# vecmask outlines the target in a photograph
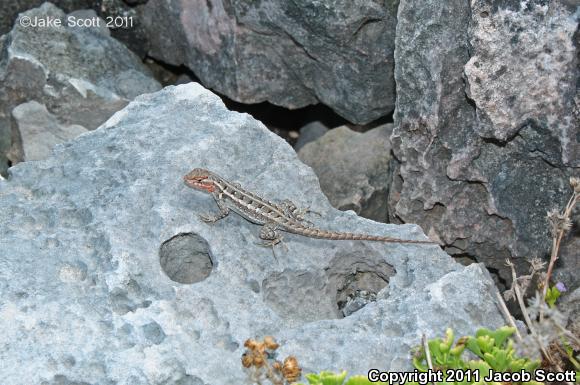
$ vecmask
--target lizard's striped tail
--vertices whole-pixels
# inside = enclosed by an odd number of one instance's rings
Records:
[[[301,229],[293,229],[291,232],[301,235],[313,238],[336,240],[362,240],[375,241],[389,243],[401,243],[424,244],[437,244],[436,242],[421,240],[407,240],[389,237],[345,232],[337,232],[311,228],[303,228]]]

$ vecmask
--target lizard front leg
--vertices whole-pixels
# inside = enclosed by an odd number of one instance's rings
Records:
[[[220,195],[212,194],[220,211],[217,215],[204,215],[202,214],[198,217],[203,221],[207,223],[214,223],[224,218],[229,214],[230,210],[225,203],[225,201]]]

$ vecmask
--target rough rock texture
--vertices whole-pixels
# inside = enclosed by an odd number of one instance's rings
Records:
[[[299,158],[313,169],[319,179],[322,191],[328,198],[333,207],[343,210],[352,210],[361,216],[381,222],[387,222],[388,218],[387,208],[389,164],[391,160],[390,149],[390,136],[392,132],[392,124],[387,124],[373,129],[365,133],[358,133],[344,126],[333,129],[317,140],[306,145],[298,152]]]
[[[150,1],[140,9],[140,18],[148,32],[151,45],[150,55],[167,63],[188,66],[205,85],[235,100],[246,103],[267,101],[284,107],[297,108],[320,102],[328,106],[353,123],[367,123],[391,112],[394,105],[393,61],[396,1],[379,2],[367,0],[316,1],[308,0],[293,1],[279,0],[255,1],[207,0],[186,1],[182,0]]]
[[[26,12],[20,16],[32,18],[60,18],[64,20],[62,27],[24,27],[17,22],[10,33],[0,38],[0,151],[0,173],[7,167],[5,156],[11,146],[11,161],[15,163],[24,159],[17,157],[23,150],[17,146],[19,134],[11,121],[12,109],[22,103],[33,100],[41,104],[64,125],[80,125],[88,129],[95,129],[130,100],[142,93],[158,90],[160,86],[151,76],[146,67],[123,45],[110,37],[107,29],[69,27],[64,13],[49,2],[40,7]],[[87,18],[97,17],[93,11],[73,13],[77,19],[81,17]]]
[[[550,245],[545,212],[554,207],[563,207],[570,194],[568,176],[578,173],[578,111],[574,107],[578,75],[578,47],[573,43],[580,13],[557,1],[545,6],[543,1],[501,1],[488,5],[483,1],[474,0],[469,4],[462,1],[401,1],[399,7],[395,57],[397,64],[395,74],[398,95],[392,141],[395,156],[400,161],[390,193],[390,214],[394,220],[417,223],[428,233],[437,235],[450,253],[474,258],[499,271],[500,276],[509,281],[510,275],[503,262],[506,257],[515,257],[521,272],[529,269],[522,257],[545,256]],[[579,258],[577,251],[565,258]]]
[[[475,102],[477,117],[480,123],[477,127],[479,136],[489,140],[506,141],[518,135],[522,127],[533,123],[538,126],[535,131],[552,140],[542,148],[535,150],[544,153],[546,162],[580,167],[580,142],[577,137],[579,128],[574,112],[578,73],[577,48],[573,36],[577,28],[580,8],[574,16],[575,9],[567,9],[557,2],[548,7],[545,1],[528,2],[528,5],[516,3],[515,7],[493,7],[485,0],[472,1],[472,21],[470,27],[470,42],[473,48],[473,54],[465,67],[468,97]],[[524,137],[533,143],[534,138]]]
[[[576,288],[575,290],[570,292],[564,293],[562,297],[557,304],[559,304],[558,309],[565,311],[568,318],[568,322],[566,328],[577,336],[580,334],[580,288]]]
[[[449,326],[462,335],[482,326],[496,327],[503,323],[493,301],[494,284],[479,264],[462,267],[436,246],[319,240],[286,234],[287,252],[278,247],[275,260],[271,249],[256,245],[259,227],[234,214],[211,226],[200,221],[198,214],[217,211],[212,197],[184,186],[181,176],[195,166],[206,167],[274,199],[288,198],[322,213],[322,219],[312,218],[320,226],[424,240],[417,225],[382,225],[332,208],[320,190],[313,170],[299,162],[293,149],[248,115],[228,111],[219,98],[194,83],[139,97],[98,129],[56,147],[53,156],[43,161],[21,163],[12,168],[10,180],[0,182],[0,294],[0,357],[3,385],[80,383],[87,384],[242,384],[245,378],[240,362],[244,339],[274,334],[281,344],[280,355],[296,354],[306,372],[327,369],[364,373],[371,367],[394,369],[410,368],[409,349],[420,341],[421,332],[439,336]],[[342,319],[338,305],[362,290],[376,290],[376,301]]]

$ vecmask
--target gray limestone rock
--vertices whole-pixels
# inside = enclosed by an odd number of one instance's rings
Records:
[[[137,95],[158,90],[160,86],[139,59],[120,43],[110,37],[108,31],[102,28],[81,28],[69,25],[68,17],[96,19],[94,11],[77,12],[67,15],[49,2],[22,14],[20,18],[29,18],[30,22],[52,19],[62,20],[62,26],[41,27],[40,25],[27,27],[17,22],[11,32],[0,39],[0,157],[4,157],[12,146],[11,154],[21,153],[22,149],[14,148],[18,134],[10,119],[13,108],[20,104],[33,100],[41,104],[64,125],[80,125],[90,130],[97,127]],[[0,162],[0,173],[6,169],[6,158]],[[14,164],[23,159],[10,159]]]
[[[449,253],[477,260],[498,271],[501,278],[510,281],[511,276],[503,261],[511,256],[521,272],[529,271],[525,258],[547,255],[550,244],[545,212],[555,207],[563,207],[570,194],[568,176],[579,174],[578,164],[579,116],[574,110],[578,73],[578,49],[573,36],[580,12],[560,2],[528,1],[505,1],[491,2],[472,0],[471,4],[461,1],[426,1],[404,0],[399,5],[395,58],[396,62],[397,105],[392,143],[395,156],[399,161],[390,193],[389,212],[393,221],[418,223],[427,233],[439,238]],[[579,258],[577,251],[568,258]]]
[[[35,101],[31,101],[15,107],[12,111],[12,116],[16,127],[20,135],[18,148],[22,148],[23,153],[17,156],[26,161],[44,159],[49,156],[54,145],[67,141],[87,131],[87,129],[79,125],[60,125],[55,117],[47,111],[45,106]]]
[[[217,96],[193,83],[138,97],[98,129],[56,147],[52,156],[42,161],[21,163],[10,169],[10,179],[0,182],[0,329],[0,357],[3,385],[76,383],[89,385],[242,384],[246,377],[240,362],[244,340],[272,334],[281,343],[280,356],[295,355],[306,372],[343,369],[363,375],[370,367],[395,370],[410,367],[409,348],[419,343],[423,331],[432,337],[451,327],[459,334],[471,333],[480,326],[496,327],[504,323],[493,301],[494,284],[481,265],[461,266],[436,246],[319,240],[286,234],[287,251],[279,247],[274,258],[271,249],[256,245],[259,227],[234,214],[211,226],[201,221],[197,215],[217,211],[212,197],[184,186],[181,176],[194,167],[207,167],[273,200],[289,199],[320,212],[323,217],[311,219],[324,228],[382,234],[409,239],[425,239],[417,225],[382,225],[332,208],[322,193],[312,170],[299,162],[293,149],[248,115],[228,111]],[[354,297],[368,298],[358,304],[364,306],[343,319],[338,304]]]
[[[319,121],[313,121],[301,127],[299,132],[299,136],[294,146],[294,148],[297,152],[308,143],[316,140],[321,137],[329,131],[329,128]]]
[[[394,105],[393,59],[396,1],[345,0],[326,2],[307,0],[293,1],[277,0],[257,1],[208,0],[194,1],[170,0],[166,1],[150,1],[140,8],[140,19],[147,31],[151,46],[150,55],[167,63],[188,66],[205,85],[237,101],[251,103],[266,101],[289,108],[297,108],[320,102],[328,106],[353,123],[367,123],[391,112]]]
[[[361,216],[381,222],[387,222],[388,218],[387,208],[389,177],[389,164],[391,160],[390,149],[390,136],[392,132],[392,124],[387,124],[375,128],[365,133],[358,133],[344,126],[333,129],[317,140],[306,145],[298,152],[299,158],[313,169],[319,179],[322,190],[334,207],[343,210],[352,210]]]

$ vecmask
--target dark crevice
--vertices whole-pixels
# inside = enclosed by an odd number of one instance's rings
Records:
[[[393,124],[394,122],[394,112],[391,113],[383,116],[373,121],[363,125],[346,124],[354,130],[356,130],[356,126],[364,129],[364,131],[372,129],[376,127],[381,126],[385,124]]]
[[[525,128],[529,123],[530,125],[530,121],[528,120],[520,125],[510,136],[505,139],[498,139],[494,137],[485,137],[480,135],[485,144],[486,143],[492,144],[499,147],[504,148],[518,136],[521,130],[525,129]]]
[[[499,288],[503,288],[507,289],[512,285],[508,281],[501,277],[500,270],[486,265],[485,268],[489,271],[492,276],[498,287]]]
[[[475,111],[477,110],[477,106],[474,100],[468,97],[466,91],[465,94],[465,98],[467,102],[468,105],[473,108],[474,112]],[[464,81],[464,90],[469,86],[469,85],[466,79],[464,77],[463,83]]]
[[[472,255],[468,253],[464,252],[462,253],[458,253],[450,254],[453,259],[457,262],[465,266],[472,265],[470,264],[478,263],[477,259]],[[454,247],[451,245],[447,245],[450,247]],[[449,247],[444,247],[446,249]]]
[[[216,91],[211,91],[220,97],[228,109],[242,113],[247,113],[264,124],[272,131],[292,144],[296,139],[296,131],[310,122],[318,121],[328,128],[333,128],[344,125],[357,132],[364,132],[384,124],[393,123],[393,113],[381,117],[367,124],[361,125],[354,124],[339,115],[329,107],[323,104],[317,104],[295,109],[291,109],[275,105],[266,101],[258,103],[249,104],[236,101]],[[148,56],[145,61],[152,71],[156,79],[164,86],[177,84],[192,81],[203,84],[193,71],[184,65],[175,66]]]
[[[330,128],[336,127],[342,125],[349,124],[349,122],[335,113],[332,109],[324,105],[320,104],[313,105],[293,110],[278,106],[268,102],[264,102],[255,104],[246,104],[234,101],[220,94],[220,96],[228,109],[239,112],[247,113],[267,126],[271,129],[288,130],[297,130],[309,123],[315,121],[319,121],[326,126]]]
[[[145,63],[153,73],[154,78],[161,83],[163,87],[176,84],[176,83],[180,77],[184,76],[188,77],[190,81],[198,82],[201,83],[199,79],[192,70],[184,65],[173,65],[149,56],[144,59]]]
[[[364,27],[371,24],[383,21],[383,19],[379,18],[365,18],[367,19],[363,19],[360,24],[357,28],[353,33],[352,36],[353,38],[357,36]]]
[[[281,32],[289,38],[295,45],[297,47],[307,56],[312,60],[315,62],[318,62],[318,58],[317,58],[311,54],[301,42],[300,42],[293,36],[290,33],[283,29],[279,29],[280,33]]]
[[[509,141],[509,140],[506,141],[495,138],[485,137],[481,137],[482,141],[487,144],[491,144],[496,146],[498,147],[505,148],[507,145]]]
[[[563,166],[562,164],[558,165],[555,164],[549,161],[546,157],[550,155],[545,152],[538,149],[537,149],[530,151],[530,155],[534,158],[539,159],[542,161],[551,168],[552,168],[556,171],[561,171]]]

